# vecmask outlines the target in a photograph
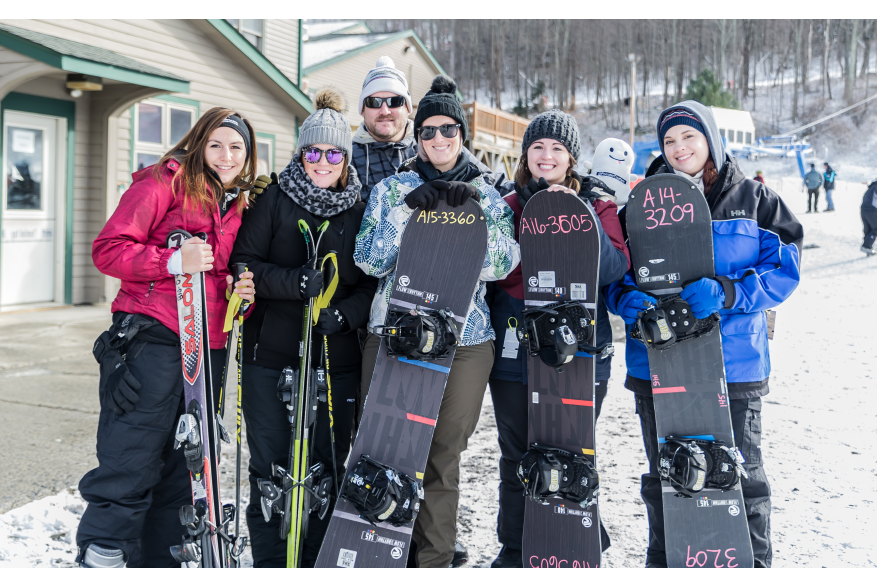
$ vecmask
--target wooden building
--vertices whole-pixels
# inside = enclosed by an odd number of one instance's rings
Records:
[[[237,109],[251,120],[257,132],[260,171],[280,170],[291,159],[298,127],[314,106],[301,88],[303,23],[299,20],[208,20],[13,20],[0,18],[0,155],[6,179],[0,193],[0,310],[107,301],[114,297],[119,283],[98,273],[91,260],[91,244],[131,182],[132,171],[150,165],[180,139],[204,110],[220,105]]]

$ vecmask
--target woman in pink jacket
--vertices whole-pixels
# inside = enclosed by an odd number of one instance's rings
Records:
[[[231,289],[247,302],[253,301],[255,291],[249,271],[233,279],[227,264],[248,201],[241,190],[253,185],[256,166],[255,134],[249,122],[232,109],[217,107],[206,112],[184,138],[155,165],[137,172],[117,208],[92,245],[94,265],[104,274],[121,280],[121,288],[112,304],[113,324],[95,344],[95,355],[101,365],[100,414],[97,435],[98,466],[80,480],[80,492],[88,504],[76,533],[81,567],[179,567],[170,554],[170,546],[180,543],[184,530],[177,516],[181,506],[192,503],[192,491],[183,451],[173,449],[175,425],[184,411],[182,370],[174,275],[204,272],[210,353],[216,399],[225,355],[222,327]],[[178,248],[167,248],[167,235],[175,229],[207,234],[207,239],[191,238]],[[102,352],[106,341],[123,335],[125,341],[118,353]]]

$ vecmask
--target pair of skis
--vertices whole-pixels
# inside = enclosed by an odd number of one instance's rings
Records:
[[[328,368],[328,338],[323,336],[323,367],[314,370],[313,327],[317,323],[320,311],[328,306],[337,287],[338,278],[336,253],[331,252],[323,257],[320,268],[325,273],[328,264],[331,277],[319,296],[310,299],[304,307],[303,313],[299,368],[294,371],[290,366],[283,369],[278,386],[278,396],[286,405],[291,432],[289,458],[285,468],[273,462],[271,478],[258,480],[261,496],[262,513],[267,523],[274,513],[281,514],[280,537],[287,541],[287,568],[301,567],[302,546],[308,531],[308,519],[312,511],[317,511],[321,519],[327,514],[330,503],[330,489],[333,485],[337,496],[337,484],[331,386]],[[315,437],[318,406],[319,401],[328,401],[332,458],[332,471],[327,473],[324,463],[312,463],[313,447],[310,441]],[[318,262],[317,251],[330,222],[325,221],[317,229],[316,242],[307,222],[299,219],[299,227],[308,250],[310,268],[316,270]]]
[[[239,539],[239,520],[240,490],[238,485],[236,505],[221,503],[218,466],[219,462],[219,440],[231,441],[221,418],[221,409],[215,412],[209,349],[209,334],[204,273],[175,275],[175,280],[184,385],[185,412],[180,418],[175,433],[175,448],[181,448],[184,452],[191,479],[193,504],[184,506],[179,510],[180,520],[186,531],[182,544],[171,547],[172,556],[183,565],[210,568],[239,567],[241,555],[246,545],[246,539]],[[177,248],[193,236],[184,230],[174,230],[167,238],[168,248]],[[237,455],[238,477],[240,473],[240,363],[238,369],[238,396]],[[240,334],[242,334],[243,310],[238,312]],[[231,534],[228,526],[235,519],[235,533]],[[199,233],[195,235],[207,241],[207,234]]]

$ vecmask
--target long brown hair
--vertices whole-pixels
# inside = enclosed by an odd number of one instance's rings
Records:
[[[209,172],[204,153],[212,132],[217,129],[228,116],[234,115],[242,119],[248,130],[254,144],[249,145],[245,163],[242,171],[233,181],[232,188],[236,187],[247,191],[254,185],[257,157],[254,128],[242,114],[229,108],[215,107],[207,111],[175,146],[163,156],[153,170],[153,177],[158,181],[163,181],[160,171],[168,160],[173,158],[179,160],[181,165],[180,170],[174,175],[171,185],[175,196],[182,190],[185,207],[195,208],[197,204],[205,211],[210,210],[224,194],[226,189],[215,175]],[[237,207],[240,212],[251,198],[240,196],[237,199]]]
[[[529,167],[526,152],[523,152],[518,162],[515,173],[515,185],[526,186],[532,177]],[[574,168],[577,162],[573,156],[569,153],[569,164],[566,173],[566,177],[561,184],[577,193],[578,193],[581,186],[579,181],[574,174]]]

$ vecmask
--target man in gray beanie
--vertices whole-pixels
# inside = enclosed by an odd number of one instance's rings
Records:
[[[387,177],[394,175],[404,162],[416,155],[416,142],[413,132],[413,125],[409,119],[413,106],[406,76],[395,65],[391,57],[381,56],[373,69],[369,71],[364,81],[358,104],[363,121],[353,137],[352,162],[362,183],[361,200],[367,201],[374,186]],[[480,169],[485,180],[492,185],[499,186],[505,178],[503,173],[495,173],[478,160],[464,146],[463,153]]]

